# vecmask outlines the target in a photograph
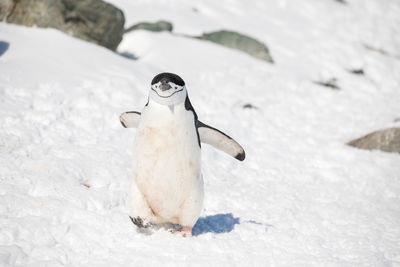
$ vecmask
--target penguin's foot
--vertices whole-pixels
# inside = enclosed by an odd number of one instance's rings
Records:
[[[157,229],[163,228],[171,232],[172,233],[178,233],[182,234],[183,237],[191,237],[192,235],[192,227],[188,226],[182,226],[178,224],[168,223],[162,223],[156,224],[149,222],[145,221],[141,218],[138,216],[136,217],[130,217],[131,220],[133,224],[134,224],[138,227],[140,231],[146,233],[146,234],[150,234],[155,230],[159,230]]]
[[[166,223],[168,224],[164,224],[164,229],[165,229],[174,234],[182,234],[183,237],[191,237],[192,235],[192,227],[188,226],[183,226],[178,224]]]
[[[132,218],[131,216],[130,218],[134,225],[135,224],[137,227],[142,228],[148,228],[152,226],[152,224],[148,222],[143,221],[139,216]]]
[[[192,227],[188,226],[183,226],[182,228],[178,229],[178,233],[179,231],[183,236],[184,237],[191,237],[192,235]]]

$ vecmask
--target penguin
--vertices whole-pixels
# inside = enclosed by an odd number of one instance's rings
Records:
[[[147,228],[165,224],[173,225],[174,229],[186,236],[192,236],[192,229],[199,217],[203,206],[203,180],[201,172],[201,143],[208,144],[228,154],[242,162],[245,158],[245,152],[241,145],[225,133],[200,121],[189,99],[184,80],[176,74],[165,72],[157,75],[152,79],[148,101],[141,112],[131,111],[120,114],[120,122],[126,128],[137,128],[136,138],[134,143],[133,176],[129,194],[130,200],[130,216],[133,223],[140,228]]]

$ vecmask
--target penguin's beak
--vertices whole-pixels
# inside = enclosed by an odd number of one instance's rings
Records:
[[[161,90],[164,91],[168,90],[172,87],[167,83],[162,83],[160,87]]]

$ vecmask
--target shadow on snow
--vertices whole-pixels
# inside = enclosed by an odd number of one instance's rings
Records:
[[[240,224],[240,218],[234,218],[231,212],[226,214],[218,214],[210,216],[199,218],[192,231],[193,235],[195,236],[207,233],[216,233],[218,234],[231,232],[236,224]]]
[[[8,42],[0,41],[0,56],[1,56],[7,51],[9,47],[9,43]]]

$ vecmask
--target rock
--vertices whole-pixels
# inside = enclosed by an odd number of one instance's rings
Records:
[[[364,75],[365,74],[363,69],[354,69],[349,71],[352,73],[358,75]]]
[[[227,47],[242,51],[254,57],[268,62],[273,63],[273,60],[269,53],[269,50],[267,46],[261,42],[248,36],[236,32],[223,30],[216,32],[206,33],[201,36],[195,38],[203,40],[207,40]]]
[[[244,110],[245,109],[257,109],[259,108],[249,103],[248,103],[242,106]]]
[[[374,132],[362,137],[347,143],[348,145],[363,149],[371,150],[375,149],[387,152],[395,152],[400,153],[400,128],[389,128]]]
[[[314,81],[315,85],[316,84],[330,88],[334,90],[340,90],[340,88],[337,84],[337,79],[335,78],[333,78],[329,80],[324,82],[320,81]]]
[[[90,185],[86,183],[82,183],[82,185],[89,189],[90,189],[91,186]]]
[[[11,13],[7,16],[6,22],[29,26],[48,27],[55,27],[60,28],[64,22],[62,14],[63,10],[63,5],[61,0],[14,0],[14,7]]]
[[[12,10],[14,6],[14,1],[12,0],[0,0],[0,21],[2,21],[6,19],[8,17]]]
[[[124,30],[125,33],[135,30],[141,30],[139,29],[157,32],[166,31],[172,32],[173,28],[173,26],[171,22],[161,20],[154,23],[144,22],[139,23],[132,26]]]
[[[117,8],[101,0],[13,0],[14,6],[10,14],[6,17],[6,22],[29,26],[48,27],[55,28],[75,37],[101,45],[114,51],[122,39],[124,22],[125,21],[123,12]]]

